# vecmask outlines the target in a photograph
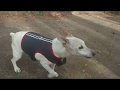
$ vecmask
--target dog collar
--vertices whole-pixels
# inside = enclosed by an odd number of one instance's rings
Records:
[[[66,64],[66,58],[63,58],[62,63],[62,64]]]
[[[58,64],[57,66],[60,66],[66,64],[66,58],[62,58],[62,59]]]

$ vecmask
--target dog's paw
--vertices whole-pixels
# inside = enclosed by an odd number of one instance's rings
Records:
[[[58,74],[55,72],[51,74],[48,74],[48,76],[49,78],[58,77]]]
[[[14,69],[16,73],[17,71],[18,73],[22,71],[19,69],[21,68],[17,67]]]

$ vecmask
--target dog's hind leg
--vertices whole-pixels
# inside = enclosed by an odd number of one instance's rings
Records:
[[[21,72],[20,68],[18,67],[16,63],[22,56],[22,52],[18,51],[20,52],[17,51],[13,45],[12,43],[11,45],[13,53],[13,59],[12,57],[11,61],[13,65],[15,73],[16,72]]]

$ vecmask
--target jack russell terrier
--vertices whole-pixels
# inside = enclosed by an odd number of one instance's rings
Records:
[[[11,31],[10,36],[12,37],[12,41],[11,45],[13,53],[13,59],[12,57],[11,61],[13,65],[15,73],[16,72],[21,72],[20,68],[17,66],[16,62],[22,57],[22,53],[24,52],[30,56],[32,60],[36,60],[39,61],[42,66],[49,72],[48,76],[49,78],[58,77],[58,74],[54,71],[55,65],[60,66],[66,63],[66,57],[70,56],[71,55],[82,55],[88,58],[95,56],[95,52],[94,51],[90,49],[86,46],[84,41],[78,38],[73,36],[71,33],[64,31],[66,37],[60,36],[60,35],[56,38],[52,39],[36,33],[35,32],[23,31],[19,31],[21,32],[13,33]]]

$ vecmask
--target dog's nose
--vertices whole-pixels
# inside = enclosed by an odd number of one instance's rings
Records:
[[[92,55],[95,56],[97,54],[94,52],[92,52]]]

